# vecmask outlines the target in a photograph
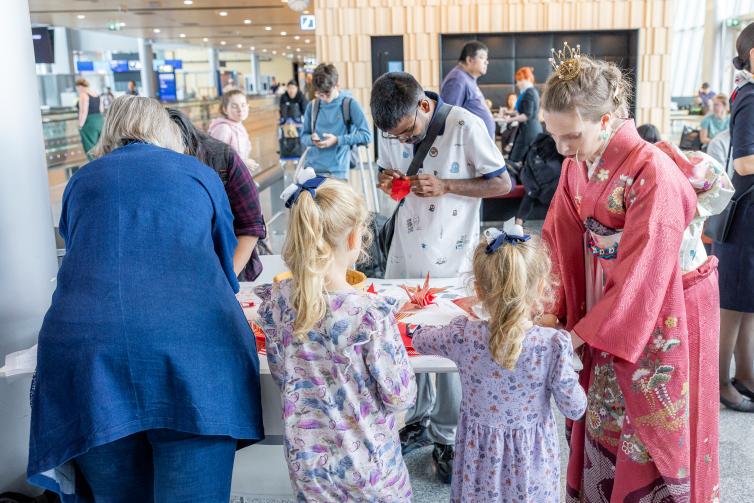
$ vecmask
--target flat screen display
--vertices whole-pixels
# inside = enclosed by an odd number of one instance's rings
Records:
[[[34,27],[32,30],[32,37],[36,63],[40,63],[53,64],[54,62],[53,33],[54,32],[46,27]]]

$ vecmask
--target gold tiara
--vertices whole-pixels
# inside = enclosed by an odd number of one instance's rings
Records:
[[[562,50],[551,49],[552,57],[549,58],[550,63],[560,80],[569,80],[573,79],[579,74],[580,68],[580,58],[581,56],[580,45],[577,45],[575,49],[569,46],[567,42],[565,42]]]

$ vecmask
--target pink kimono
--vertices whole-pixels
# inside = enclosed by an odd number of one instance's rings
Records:
[[[655,147],[641,140],[632,121],[622,123],[590,174],[584,164],[568,158],[564,163],[562,176],[542,233],[551,250],[553,267],[560,280],[554,314],[587,343],[580,349],[584,366],[580,378],[589,399],[584,419],[570,423],[570,455],[567,477],[567,502],[664,502],[713,501],[717,494],[717,401],[710,402],[717,391],[717,379],[710,379],[704,366],[713,367],[706,359],[717,354],[717,339],[710,336],[712,325],[704,316],[716,315],[716,308],[699,293],[703,289],[717,290],[714,258],[684,278],[678,257],[684,233],[695,214],[697,199],[690,182],[669,157]]]

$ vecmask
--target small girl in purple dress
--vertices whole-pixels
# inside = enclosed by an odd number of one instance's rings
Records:
[[[525,234],[519,225],[509,233],[489,228],[474,254],[473,267],[475,289],[483,311],[481,321],[460,316],[444,327],[420,327],[414,332],[413,345],[419,353],[444,356],[456,362],[461,376],[463,394],[455,447],[451,495],[451,502],[556,502],[560,501],[558,435],[551,407],[551,396],[565,417],[578,420],[585,411],[586,397],[572,364],[573,352],[570,336],[566,332],[534,325],[533,320],[543,313],[551,294],[549,257],[538,241]]]

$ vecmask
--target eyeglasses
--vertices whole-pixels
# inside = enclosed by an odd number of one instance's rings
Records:
[[[408,133],[404,133],[400,135],[392,135],[385,132],[381,130],[381,137],[387,140],[392,140],[405,141],[409,140],[414,136],[413,133],[417,119],[419,106],[421,105],[421,100],[417,105],[414,120],[412,125]]]

